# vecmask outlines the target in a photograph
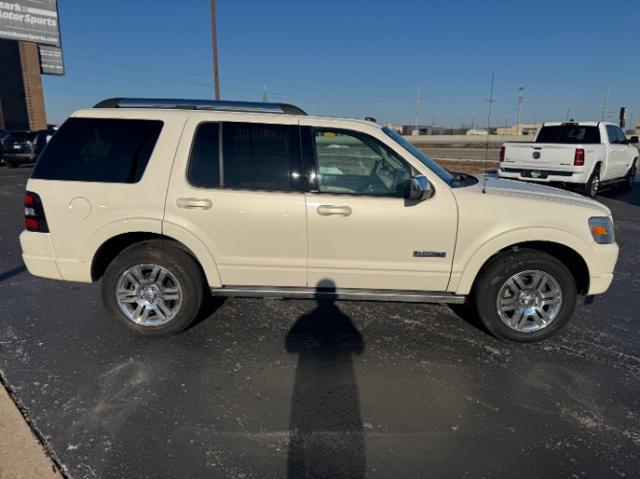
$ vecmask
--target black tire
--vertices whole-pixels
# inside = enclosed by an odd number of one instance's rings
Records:
[[[586,196],[590,198],[596,198],[600,188],[600,165],[597,165],[588,181],[583,187],[581,193]]]
[[[19,165],[11,160],[5,159],[4,161],[7,167],[10,168],[17,168],[18,166]]]
[[[630,169],[625,178],[625,180],[622,185],[623,189],[627,190],[631,190],[635,181],[636,172],[637,164],[637,160],[634,160],[634,161]]]
[[[540,341],[546,339],[555,334],[566,325],[574,311],[577,298],[577,289],[575,280],[566,266],[554,257],[538,250],[522,249],[501,254],[491,259],[479,274],[474,287],[473,296],[478,315],[486,329],[497,337],[503,339],[523,343]],[[526,271],[542,271],[556,280],[562,293],[562,302],[555,318],[546,326],[536,331],[522,332],[508,326],[501,318],[498,312],[498,302],[500,290],[507,281],[515,275]]]
[[[169,241],[163,240],[149,240],[132,245],[125,249],[110,263],[105,272],[102,281],[102,297],[104,306],[107,312],[119,320],[123,325],[139,334],[147,336],[163,336],[179,333],[189,326],[196,318],[202,307],[205,288],[205,281],[200,268],[191,255]],[[182,295],[180,304],[172,318],[160,325],[146,325],[138,324],[128,318],[120,307],[116,298],[116,294],[118,283],[124,272],[137,265],[157,265],[167,270],[177,282]]]

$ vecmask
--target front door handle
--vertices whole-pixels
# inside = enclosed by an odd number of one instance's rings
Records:
[[[352,209],[347,206],[323,205],[319,205],[317,209],[317,214],[324,216],[342,216],[349,217],[352,213]]]
[[[209,199],[189,198],[178,198],[176,203],[179,208],[190,209],[203,209],[207,210],[212,207],[212,203]]]

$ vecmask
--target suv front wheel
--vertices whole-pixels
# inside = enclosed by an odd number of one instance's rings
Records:
[[[554,257],[541,251],[522,249],[498,255],[491,260],[477,278],[473,294],[478,314],[483,324],[491,333],[500,338],[520,342],[531,342],[543,340],[551,336],[566,325],[574,310],[577,297],[577,288],[574,278],[566,266]]]
[[[188,253],[167,241],[152,240],[132,245],[121,252],[106,269],[102,284],[102,296],[105,309],[127,327],[142,335],[157,336],[173,334],[182,331],[194,321],[200,310],[203,301],[204,281],[201,271],[195,261]]]

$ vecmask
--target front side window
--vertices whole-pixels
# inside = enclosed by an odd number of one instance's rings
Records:
[[[317,128],[313,130],[314,155],[317,178],[317,188],[320,193],[342,193],[363,195],[404,197],[407,191],[412,173],[411,167],[397,155],[381,143],[368,135],[352,131]]]
[[[224,188],[287,191],[298,190],[298,184],[301,180],[299,127],[286,125],[242,123],[223,123],[223,174],[222,183]]]
[[[611,125],[607,125],[606,128],[609,141],[610,144],[617,144],[618,142],[617,129]]]
[[[91,118],[72,118],[67,120],[51,139],[41,155],[31,176],[38,179],[113,183],[135,183],[141,179],[163,125],[162,121],[150,120],[107,119]]]

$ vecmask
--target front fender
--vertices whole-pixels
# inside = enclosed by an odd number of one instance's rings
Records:
[[[583,258],[591,275],[593,271],[600,271],[600,267],[597,263],[597,259],[590,244],[577,236],[562,230],[550,228],[527,227],[508,231],[488,239],[474,247],[470,252],[462,255],[454,260],[451,279],[449,284],[448,291],[463,295],[469,294],[473,286],[474,281],[484,264],[497,253],[509,247],[528,242],[539,242],[556,243],[572,249]]]

